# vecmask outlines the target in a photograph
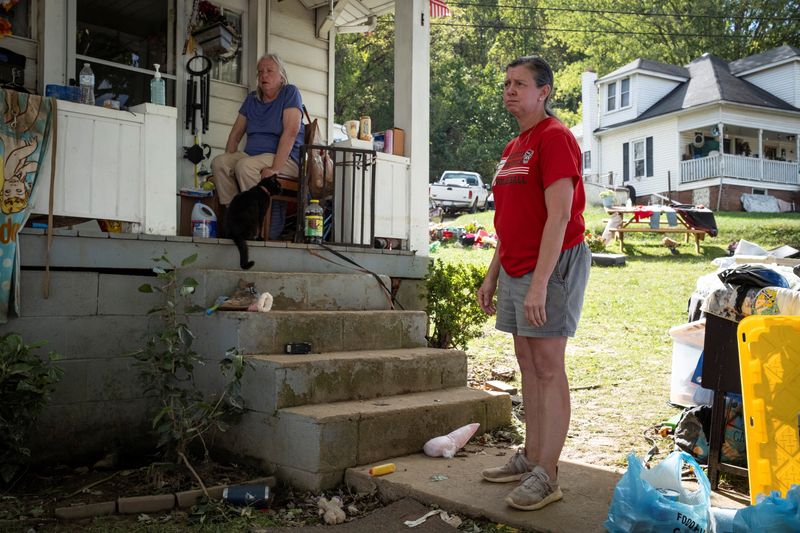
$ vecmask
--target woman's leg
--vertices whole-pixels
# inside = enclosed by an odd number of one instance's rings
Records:
[[[235,195],[238,194],[239,190],[234,172],[237,162],[248,156],[242,152],[236,152],[234,153],[224,153],[217,156],[212,160],[211,165],[212,177],[218,196],[221,205],[227,206]]]
[[[566,337],[525,337],[514,335],[515,349],[522,376],[522,391],[525,411],[526,429],[526,456],[530,461],[543,467],[553,482],[557,480],[557,464],[566,439],[571,413],[569,387],[565,369],[565,359]]]

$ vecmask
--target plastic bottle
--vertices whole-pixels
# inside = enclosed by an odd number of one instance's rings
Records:
[[[165,80],[163,79],[159,70],[161,64],[154,64],[156,71],[153,78],[150,83],[150,99],[151,103],[159,105],[166,105],[165,100]]]
[[[305,237],[306,243],[313,244],[321,244],[323,236],[323,209],[319,204],[319,200],[312,199],[304,211],[305,227]]]
[[[79,74],[79,81],[81,93],[81,103],[91,105],[95,105],[94,87],[95,89],[95,77],[93,72],[89,63],[85,63]]]
[[[201,202],[197,202],[194,207],[191,214],[192,237],[211,238],[216,237],[217,218],[213,210]]]

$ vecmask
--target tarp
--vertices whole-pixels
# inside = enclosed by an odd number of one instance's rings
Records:
[[[0,283],[0,324],[8,321],[9,302],[13,301],[14,311],[19,314],[19,261],[18,230],[24,226],[30,213],[29,201],[32,196],[41,164],[46,155],[53,107],[52,99],[0,88],[0,108],[2,112],[0,123],[0,154],[2,158],[0,169]]]

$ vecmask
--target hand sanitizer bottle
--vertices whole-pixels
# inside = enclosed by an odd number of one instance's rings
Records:
[[[163,79],[159,70],[160,64],[154,64],[156,72],[150,83],[150,102],[156,104],[161,105],[165,105],[165,80]]]

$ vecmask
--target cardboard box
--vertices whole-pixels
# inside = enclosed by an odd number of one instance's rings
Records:
[[[393,134],[393,155],[403,156],[405,155],[404,146],[404,130],[399,128],[392,128]]]

